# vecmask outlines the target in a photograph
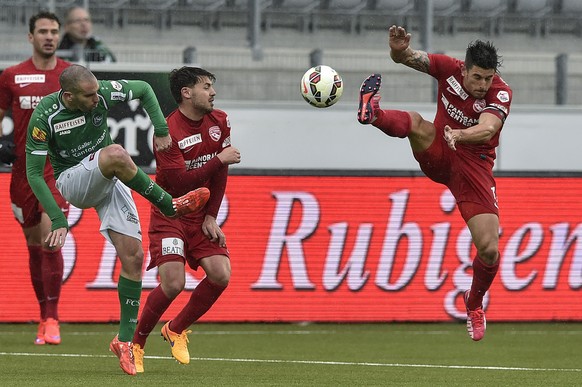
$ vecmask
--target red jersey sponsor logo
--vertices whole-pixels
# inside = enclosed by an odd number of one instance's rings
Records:
[[[502,102],[505,103],[507,103],[509,100],[509,93],[506,91],[502,90],[497,93],[497,99]]]
[[[192,146],[202,142],[201,136],[200,134],[196,134],[191,136],[190,136],[183,139],[178,142],[178,145],[179,149],[185,149]]]
[[[220,140],[221,135],[221,131],[219,127],[217,126],[213,126],[208,129],[209,134],[212,139],[213,140],[217,142]]]
[[[503,105],[495,103],[493,103],[489,106],[495,108],[501,111],[506,115],[508,114],[508,112],[507,108]]]
[[[450,86],[456,95],[457,95],[464,100],[465,100],[470,96],[465,91],[462,86],[457,80],[454,76],[450,76],[446,81]]]
[[[475,100],[473,106],[473,110],[478,113],[482,112],[484,109],[486,105],[486,104],[485,100],[481,99],[477,100]]]
[[[21,109],[26,110],[34,109],[40,102],[42,98],[42,96],[19,96],[19,105]]]
[[[17,74],[14,78],[14,82],[22,87],[24,87],[30,84],[35,83],[45,83],[45,74]]]

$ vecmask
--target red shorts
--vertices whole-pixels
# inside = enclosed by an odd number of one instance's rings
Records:
[[[204,234],[202,230],[203,215],[184,217],[177,219],[171,219],[164,216],[156,209],[152,209],[149,229],[150,249],[151,261],[147,268],[147,270],[167,262],[176,261],[187,262],[192,269],[196,270],[199,265],[199,260],[205,257],[216,255],[224,255],[229,257],[229,250],[225,247],[221,247],[215,242],[210,241]]]
[[[28,228],[33,227],[39,224],[41,220],[41,214],[45,212],[28,183],[25,170],[25,166],[15,163],[12,169],[10,188],[10,196],[14,215],[23,228]],[[55,199],[58,205],[66,216],[69,210],[69,203],[64,199],[56,188],[54,175],[51,168],[47,167],[44,174],[45,180]]]
[[[429,148],[423,152],[414,152],[414,157],[418,161],[422,171],[432,180],[447,186],[456,200],[462,216],[467,221],[472,217],[481,213],[491,213],[499,216],[495,181],[492,170],[494,163],[490,156],[484,155],[477,155],[458,147],[456,151],[451,150],[444,139],[438,132],[435,139]]]

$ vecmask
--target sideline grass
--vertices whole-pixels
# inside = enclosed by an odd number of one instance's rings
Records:
[[[582,365],[580,361],[580,345],[582,337],[582,323],[543,323],[521,324],[489,323],[486,337],[480,342],[471,342],[462,324],[194,324],[189,346],[192,359],[189,365],[180,365],[171,358],[169,347],[159,336],[160,324],[149,338],[146,348],[145,373],[132,377],[124,374],[119,368],[117,358],[108,351],[108,344],[116,332],[117,326],[105,324],[61,324],[62,344],[57,346],[36,346],[32,344],[36,326],[28,324],[0,324],[0,386],[7,386],[218,386],[461,386],[468,385],[491,386],[573,386],[582,384]]]

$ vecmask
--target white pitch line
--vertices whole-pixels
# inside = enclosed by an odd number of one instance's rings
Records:
[[[372,367],[407,368],[425,368],[448,369],[494,370],[497,371],[525,371],[548,372],[582,372],[582,369],[574,368],[566,369],[556,368],[511,367],[491,366],[444,365],[432,364],[414,364],[392,363],[358,362],[326,361],[292,360],[264,359],[221,358],[192,357],[191,360],[198,361],[209,361],[228,362],[249,363],[294,364],[319,365],[363,366]],[[96,358],[108,358],[113,355],[74,354],[57,354],[35,353],[18,353],[0,352],[0,356],[26,356],[49,357],[73,357]],[[164,360],[171,360],[173,357],[157,356],[143,356],[147,359]]]

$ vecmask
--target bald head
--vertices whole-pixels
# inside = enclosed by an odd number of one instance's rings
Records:
[[[62,100],[67,108],[74,111],[79,110],[86,112],[93,110],[99,104],[98,90],[99,92],[99,84],[96,78],[90,70],[80,65],[71,65],[61,73],[59,80],[62,90]]]
[[[76,93],[81,91],[81,83],[92,83],[96,82],[96,78],[92,72],[88,69],[83,66],[74,64],[64,70],[61,74],[59,79],[60,85],[63,91],[67,92]]]

